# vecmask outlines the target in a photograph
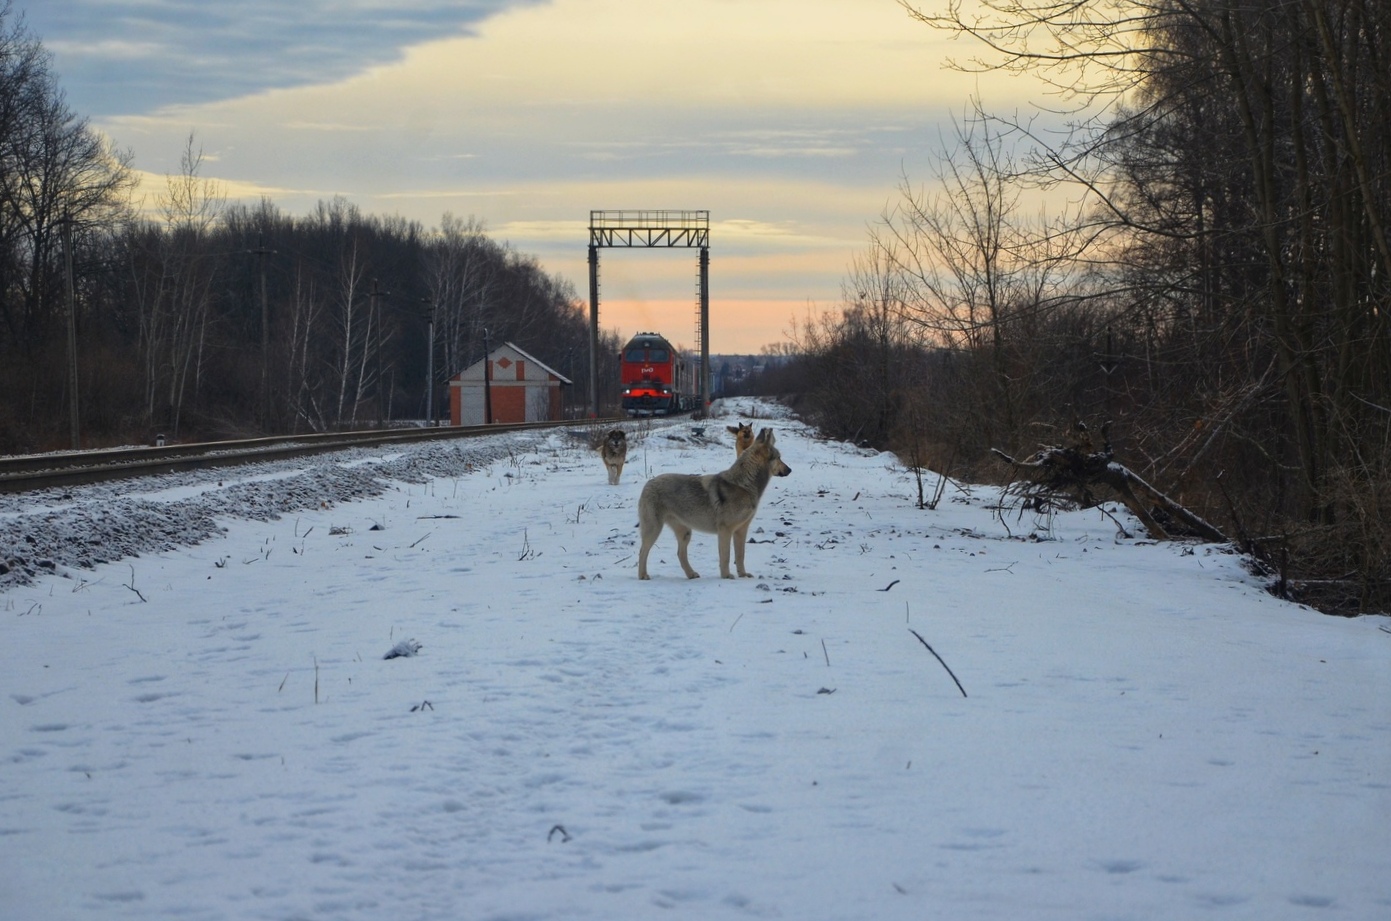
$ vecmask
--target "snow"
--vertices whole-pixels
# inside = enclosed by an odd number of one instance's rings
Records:
[[[0,586],[0,918],[27,919],[602,919],[655,917],[845,919],[1391,918],[1391,637],[1386,618],[1337,619],[1273,598],[1226,548],[1129,540],[1100,512],[999,514],[997,489],[949,486],[937,511],[915,509],[916,483],[890,456],[827,442],[767,404],[739,404],[696,437],[689,422],[634,424],[623,483],[610,487],[598,457],[570,432],[383,450],[0,500],[0,557],[13,563]],[[651,582],[636,580],[636,498],[650,475],[720,470],[735,458],[724,424],[743,411],[772,426],[792,476],[773,480],[751,532],[750,580],[718,580],[714,536],[695,535],[690,556],[705,579],[682,578],[669,530],[653,550]],[[401,643],[419,643],[417,655],[383,658]]]

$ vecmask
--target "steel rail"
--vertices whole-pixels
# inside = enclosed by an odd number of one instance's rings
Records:
[[[107,449],[0,458],[0,494],[79,485],[193,469],[228,466],[312,455],[357,447],[476,437],[509,432],[603,425],[617,421],[610,419],[587,419],[570,421],[388,429],[268,437],[160,446]]]

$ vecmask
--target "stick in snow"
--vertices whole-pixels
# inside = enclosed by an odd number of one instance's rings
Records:
[[[939,662],[949,674],[964,697],[968,696],[960,682],[950,668],[920,634],[916,631],[909,627],[910,631]]]

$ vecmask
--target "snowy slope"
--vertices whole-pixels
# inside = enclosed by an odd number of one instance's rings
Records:
[[[75,538],[91,523],[132,508],[168,524],[163,544],[83,570],[54,550],[56,572],[0,592],[0,919],[561,919],[782,917],[802,919],[1391,918],[1391,638],[1385,618],[1335,619],[1272,598],[1222,549],[1118,539],[1115,524],[1095,511],[1042,519],[994,514],[995,490],[950,488],[936,512],[913,509],[914,481],[891,457],[822,441],[794,421],[771,422],[792,475],[772,482],[747,548],[752,580],[718,580],[713,536],[696,535],[690,557],[707,578],[683,579],[668,531],[652,553],[652,582],[636,580],[636,500],[646,477],[665,471],[717,471],[735,458],[723,419],[697,438],[688,422],[637,428],[622,485],[608,487],[600,462],[571,435],[497,439],[446,458],[428,446],[302,462],[303,467],[170,481],[0,505],[0,531],[14,543],[27,531]],[[420,643],[419,654],[384,659],[403,639]]]

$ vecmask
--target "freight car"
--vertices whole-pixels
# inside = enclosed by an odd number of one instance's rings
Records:
[[[695,390],[696,376],[692,362],[671,345],[661,334],[653,332],[639,332],[625,345],[620,356],[622,400],[622,408],[629,416],[668,415],[685,412],[694,408],[698,400]]]

